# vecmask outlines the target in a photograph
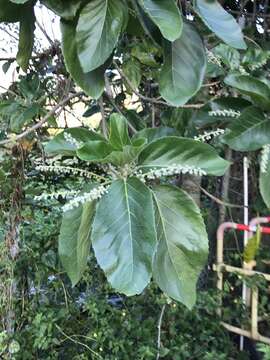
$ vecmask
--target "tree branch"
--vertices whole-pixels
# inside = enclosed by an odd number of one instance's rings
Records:
[[[157,325],[158,330],[157,347],[157,353],[156,360],[159,360],[160,356],[161,340],[161,332],[162,322],[166,306],[166,304],[165,303],[162,307],[158,322],[158,327]]]
[[[62,110],[67,103],[72,99],[79,96],[83,95],[83,91],[75,94],[71,94],[65,98],[58,104],[51,109],[40,121],[13,138],[8,139],[0,141],[0,145],[4,145],[6,144],[15,142],[25,137],[39,128],[48,121],[49,118],[56,113],[59,109]]]
[[[214,201],[220,205],[221,205],[232,208],[244,208],[244,206],[232,204],[227,202],[225,202],[216,197],[208,192],[204,188],[200,187],[201,191],[207,196]]]

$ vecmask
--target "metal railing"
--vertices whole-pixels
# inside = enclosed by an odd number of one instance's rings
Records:
[[[217,232],[217,263],[212,267],[217,273],[217,287],[221,292],[223,289],[223,273],[233,273],[245,276],[261,275],[266,281],[270,282],[270,274],[263,273],[258,271],[255,271],[244,263],[243,267],[236,267],[224,263],[223,253],[224,247],[224,232],[229,229],[233,229],[239,231],[248,231],[250,238],[257,230],[257,226],[261,224],[270,223],[270,217],[261,217],[252,219],[249,225],[239,224],[231,222],[226,222],[220,225]],[[251,313],[250,322],[250,329],[248,330],[223,322],[222,325],[228,330],[239,335],[244,336],[257,341],[263,342],[270,345],[270,338],[260,334],[258,328],[258,308],[259,290],[256,286],[249,289],[250,295],[250,309]],[[260,226],[260,232],[266,234],[270,234],[270,227]],[[222,315],[221,311],[222,307],[222,296],[220,302],[219,315]]]

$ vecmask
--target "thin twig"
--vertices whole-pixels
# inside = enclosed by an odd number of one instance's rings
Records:
[[[152,128],[155,128],[155,106],[153,103],[152,108]]]
[[[103,102],[103,97],[102,95],[99,99],[99,103],[101,116],[101,123],[103,136],[106,138],[108,137],[107,131],[106,120],[104,107]]]
[[[115,102],[113,98],[109,95],[109,93],[106,87],[106,92],[104,92],[104,94],[107,98],[116,111],[120,114],[124,116],[125,116],[123,112],[118,106]],[[128,125],[129,129],[130,127],[131,132],[135,134],[137,131],[134,126],[130,123],[128,119],[126,118]]]
[[[54,42],[49,36],[46,31],[43,27],[39,22],[40,21],[36,20],[36,23],[40,30],[46,38],[50,44],[51,45],[55,44],[54,43]]]
[[[58,104],[51,109],[40,121],[31,127],[27,129],[18,135],[12,138],[1,141],[0,140],[0,145],[4,145],[6,144],[15,142],[25,137],[36,130],[40,128],[43,124],[47,122],[50,117],[55,114],[58,110],[62,110],[67,103],[72,99],[79,96],[83,95],[83,91],[75,94],[71,94],[64,99]]]
[[[166,308],[166,304],[165,303],[162,307],[159,318],[158,323],[158,327],[157,325],[158,330],[157,345],[157,353],[156,360],[159,360],[160,356],[161,340],[161,332],[162,322],[164,314]]]
[[[145,96],[138,92],[133,86],[131,82],[127,76],[125,75],[116,62],[117,61],[113,61],[113,63],[115,67],[119,73],[122,78],[126,81],[128,85],[137,96],[143,101],[155,104],[165,105],[169,107],[176,107],[164,101],[159,100]],[[198,109],[203,107],[204,105],[203,103],[199,103],[197,104],[186,104],[179,107],[184,108],[193,108]]]
[[[227,207],[234,208],[244,208],[244,206],[233,204],[226,202],[225,202],[218,198],[208,192],[204,188],[200,187],[201,191],[210,198],[214,201],[220,205],[223,205]]]
[[[56,327],[62,335],[63,335],[69,340],[76,344],[80,345],[84,347],[88,350],[94,355],[101,359],[103,359],[102,356],[101,356],[93,350],[87,345],[79,341],[74,339],[70,336],[65,333],[56,323],[55,325]]]

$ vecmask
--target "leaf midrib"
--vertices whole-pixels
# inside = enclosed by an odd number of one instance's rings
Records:
[[[162,225],[162,232],[163,232],[166,243],[167,249],[168,249],[168,253],[170,257],[171,262],[176,274],[178,278],[179,276],[178,272],[176,268],[170,252],[170,247],[168,245],[168,240],[166,234],[164,221],[162,216],[162,212],[159,206],[158,200],[154,192],[152,190],[152,194],[154,198],[158,211],[160,220]]]

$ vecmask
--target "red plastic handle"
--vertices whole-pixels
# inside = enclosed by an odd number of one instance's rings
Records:
[[[256,232],[257,228],[258,227],[251,227],[247,225],[241,224],[236,224],[236,229],[239,230],[243,231]],[[260,231],[263,233],[270,234],[270,227],[260,227]],[[269,218],[270,220],[270,217]]]

